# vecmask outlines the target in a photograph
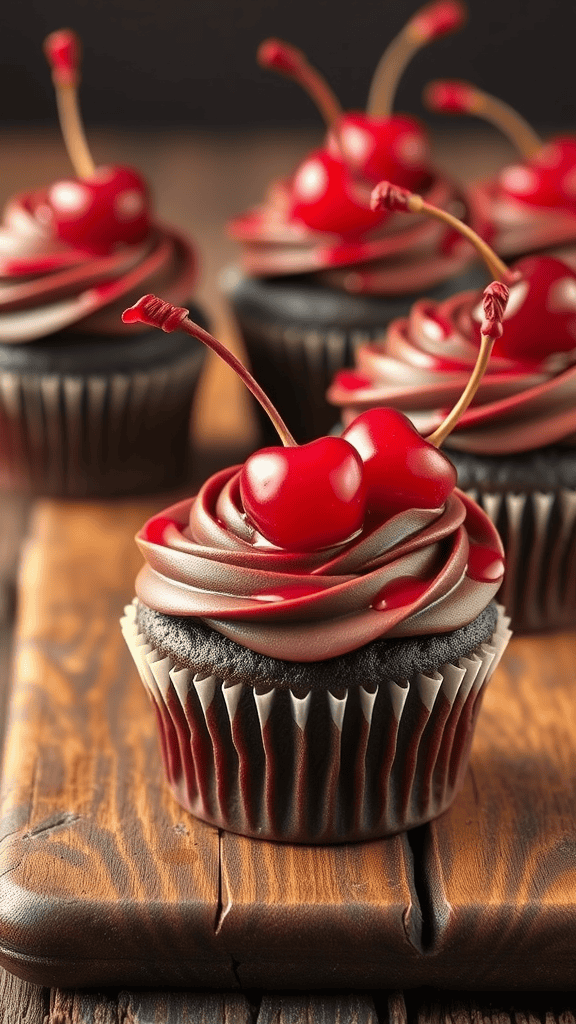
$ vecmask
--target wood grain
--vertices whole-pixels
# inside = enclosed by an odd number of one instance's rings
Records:
[[[49,994],[47,990],[39,988],[11,975],[0,968],[0,1024],[45,1024],[45,1013],[48,1006]]]
[[[119,630],[118,617],[130,596],[140,559],[132,535],[152,509],[141,502],[102,505],[45,503],[37,507],[22,569],[14,692],[5,753],[6,772],[1,804],[0,941],[4,966],[36,982],[87,985],[105,980],[109,985],[149,983],[151,971],[158,983],[218,984],[233,988],[236,982],[228,957],[215,947],[214,926],[219,899],[218,832],[186,816],[169,796],[162,781],[153,719]]]
[[[558,989],[576,986],[576,842],[574,828],[576,805],[576,635],[563,633],[539,637],[513,638],[496,681],[488,686],[476,733],[471,766],[462,792],[450,811],[427,828],[422,846],[424,859],[422,876],[428,891],[431,918],[427,958],[434,983],[452,987]]]
[[[372,997],[359,993],[350,993],[318,996],[307,994],[281,996],[277,994],[265,994],[262,1000],[256,1024],[379,1024]]]
[[[409,872],[409,850],[404,836],[383,841],[331,847],[308,847],[273,844],[223,833],[221,844],[222,910],[219,922],[219,937],[236,962],[236,974],[244,986],[267,984],[269,988],[296,987],[316,989],[344,984],[352,987],[375,986],[394,987],[406,980],[419,957],[412,941],[414,932],[419,933],[419,907],[414,904]]]

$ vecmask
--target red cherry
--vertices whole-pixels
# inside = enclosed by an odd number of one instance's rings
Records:
[[[512,198],[532,205],[548,208],[567,207],[576,209],[576,138],[568,136],[551,140],[531,159],[517,165],[508,166],[498,175],[498,190]]]
[[[556,353],[570,353],[576,350],[576,274],[567,264],[560,260],[549,256],[526,257],[514,265],[513,269],[521,272],[522,279],[510,287],[510,295],[504,319],[502,336],[496,340],[493,351],[494,356],[501,356],[524,363],[533,362],[540,363]],[[474,315],[476,319],[482,317],[479,308]]]
[[[426,186],[430,179],[430,149],[427,134],[417,120],[405,115],[395,115],[384,118],[371,117],[361,112],[349,112],[339,122],[339,132],[342,146],[350,165],[359,176],[374,184],[385,178],[411,190],[419,190]],[[340,148],[334,132],[328,134],[327,147],[331,155],[337,158],[340,154]]]
[[[392,408],[373,408],[362,413],[346,429],[342,435],[359,453],[364,465],[367,510],[391,516],[411,508],[441,508],[456,485],[457,474],[454,466],[441,451],[422,437],[404,414]]]
[[[255,527],[270,543],[289,551],[309,551],[342,543],[362,528],[365,510],[365,488],[362,461],[353,446],[339,437],[325,437],[302,446],[264,449],[250,456],[242,468],[240,476],[240,493],[245,512]]]
[[[315,150],[298,167],[291,181],[291,218],[300,220],[312,229],[350,237],[361,235],[381,223],[388,215],[381,212],[375,213],[369,209],[368,198],[357,193],[358,186],[341,159],[330,155],[326,150]]]
[[[45,226],[49,226],[60,239],[75,248],[92,254],[109,255],[118,244],[138,244],[146,238],[151,226],[149,193],[143,178],[131,168],[119,166],[98,167],[91,178],[76,178],[57,181],[47,189],[35,210],[35,215]]]

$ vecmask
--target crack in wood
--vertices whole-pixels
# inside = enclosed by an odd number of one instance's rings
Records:
[[[405,856],[407,879],[413,901],[403,914],[403,924],[407,939],[420,954],[427,955],[435,953],[440,945],[451,914],[451,908],[445,897],[441,881],[441,877],[432,847],[432,839],[429,825],[425,824],[407,832],[403,838],[402,848]]]

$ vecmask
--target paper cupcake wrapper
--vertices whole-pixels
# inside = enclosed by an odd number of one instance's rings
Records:
[[[485,511],[496,527],[503,541],[506,558],[506,569],[503,584],[498,596],[506,608],[514,630],[526,632],[548,629],[573,627],[576,621],[576,491],[561,488],[556,492],[535,492],[530,494],[498,493],[483,492],[472,489],[467,492]]]
[[[86,376],[0,372],[0,486],[28,492],[76,497],[144,492],[170,486],[184,479],[189,451],[189,427],[191,403],[203,361],[196,356],[165,367],[131,373],[115,373],[109,376]]]
[[[171,790],[179,803],[198,817],[224,829],[259,838],[300,843],[334,843],[379,837],[402,831],[434,818],[449,806],[463,778],[484,685],[498,663],[511,634],[502,607],[492,639],[475,647],[470,654],[427,675],[417,674],[409,681],[384,680],[372,690],[359,685],[336,692],[312,690],[304,695],[276,687],[260,691],[242,683],[228,684],[215,674],[202,677],[155,650],[138,628],[135,602],[126,608],[121,628],[156,712],[165,769]]]

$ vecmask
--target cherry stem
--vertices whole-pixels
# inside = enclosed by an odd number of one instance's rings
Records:
[[[84,180],[94,175],[95,167],[87,142],[79,108],[78,96],[79,74],[78,57],[80,50],[79,42],[75,34],[68,29],[49,35],[44,44],[45,53],[52,70],[52,76],[55,89],[59,120],[62,134],[68,155],[76,174]],[[69,53],[73,54],[75,63],[66,69],[56,60],[52,42],[57,37],[66,39],[70,42]]]
[[[371,207],[375,210],[381,209],[400,210],[415,213],[423,213],[446,224],[468,239],[485,261],[491,276],[510,282],[513,275],[509,269],[486,242],[470,227],[448,212],[428,203],[420,196],[386,182],[380,182],[372,192],[371,201]]]
[[[428,84],[424,92],[424,101],[431,110],[443,110],[440,98],[443,86],[458,90],[458,112],[475,115],[494,125],[509,139],[521,155],[526,159],[532,158],[542,149],[543,141],[526,120],[507,103],[486,93],[467,82],[436,81]]]
[[[493,346],[495,338],[482,334],[477,360],[470,378],[460,398],[448,415],[436,430],[425,439],[436,447],[441,445],[454,428],[472,401],[485,372]]]
[[[437,38],[461,27],[465,20],[466,12],[459,0],[433,2],[417,11],[386,49],[375,70],[370,87],[366,109],[367,114],[372,117],[390,117],[398,84],[406,67],[418,50]]]
[[[285,75],[298,83],[309,95],[322,115],[328,127],[338,133],[338,124],[343,115],[342,107],[330,86],[320,72],[309,64],[307,57],[301,50],[282,40],[270,38],[262,42],[258,48],[257,59],[262,67],[273,70]]]
[[[181,329],[198,340],[212,350],[228,365],[234,370],[266,412],[278,433],[283,445],[287,447],[298,447],[297,443],[286,426],[278,411],[248,370],[226,346],[189,318],[189,310],[175,306],[168,302],[149,293],[139,299],[137,303],[123,312],[122,319],[125,323],[141,323],[161,329],[168,333]]]

